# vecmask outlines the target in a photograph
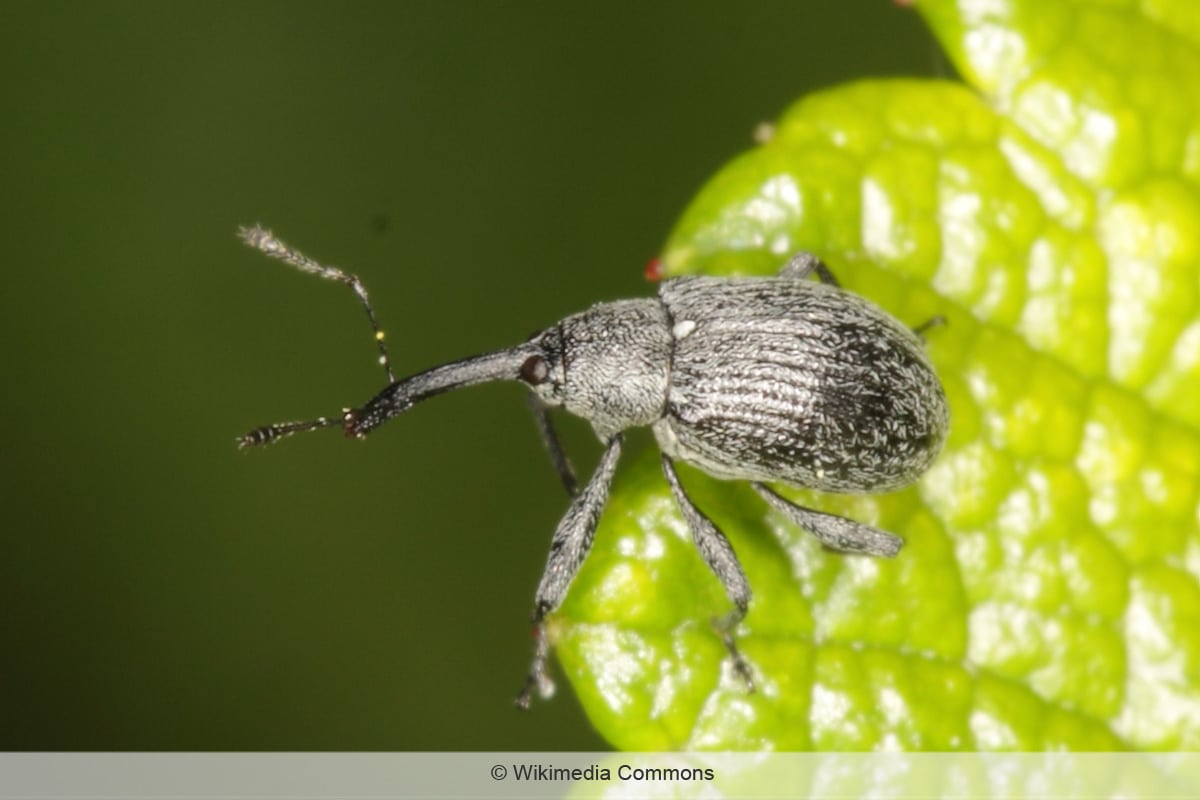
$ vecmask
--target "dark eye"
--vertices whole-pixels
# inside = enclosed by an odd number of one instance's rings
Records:
[[[534,355],[527,358],[520,368],[519,372],[519,376],[522,380],[531,385],[539,385],[545,382],[549,377],[549,369],[546,361],[541,355]]]

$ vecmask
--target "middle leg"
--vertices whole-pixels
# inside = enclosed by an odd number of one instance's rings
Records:
[[[674,497],[692,533],[694,542],[704,560],[722,584],[735,609],[716,621],[716,626],[729,653],[736,671],[741,677],[749,690],[753,691],[754,685],[749,665],[738,649],[735,639],[736,628],[747,613],[751,591],[744,572],[728,539],[705,514],[698,509],[687,495],[679,480],[672,460],[665,455],[661,457],[662,468]]]

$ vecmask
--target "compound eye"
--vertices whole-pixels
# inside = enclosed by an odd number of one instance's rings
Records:
[[[545,358],[539,355],[532,355],[521,366],[519,372],[520,379],[532,386],[540,385],[548,380],[549,376],[549,368]]]

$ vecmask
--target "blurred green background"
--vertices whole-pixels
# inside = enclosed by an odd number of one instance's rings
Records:
[[[6,257],[0,333],[4,348],[3,545],[0,561],[0,749],[603,749],[564,683],[559,697],[523,715],[511,707],[532,650],[528,613],[553,526],[567,504],[515,386],[490,386],[436,399],[359,444],[323,431],[262,451],[238,453],[233,437],[260,423],[326,414],[367,400],[384,382],[361,310],[345,288],[296,273],[245,248],[233,236],[238,224],[261,222],[312,256],[358,271],[373,295],[401,374],[520,339],[595,300],[651,294],[641,274],[690,196],[727,158],[750,146],[753,127],[808,90],[865,76],[944,74],[947,69],[915,13],[886,2],[673,2],[443,2],[354,3],[42,3],[6,7],[0,38],[5,123],[0,129]],[[579,470],[588,473],[599,449],[585,423],[563,424]]]

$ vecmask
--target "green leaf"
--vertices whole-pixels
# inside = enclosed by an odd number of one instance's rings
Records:
[[[949,325],[928,332],[929,349],[952,403],[952,431],[943,455],[917,486],[884,496],[832,496],[791,489],[792,498],[902,534],[908,544],[894,561],[834,554],[768,510],[748,488],[684,469],[682,477],[697,502],[730,537],[756,594],[738,639],[760,682],[750,695],[733,673],[711,621],[730,609],[720,586],[695,551],[650,451],[625,466],[587,562],[549,630],[561,663],[598,730],[623,749],[1023,749],[1200,748],[1200,14],[1193,0],[923,0],[917,5],[972,88],[946,81],[889,80],[854,83],[803,99],[782,115],[769,142],[732,161],[705,186],[681,218],[663,253],[667,273],[770,274],[796,249],[816,251],[844,282],[913,326],[942,313]]]

